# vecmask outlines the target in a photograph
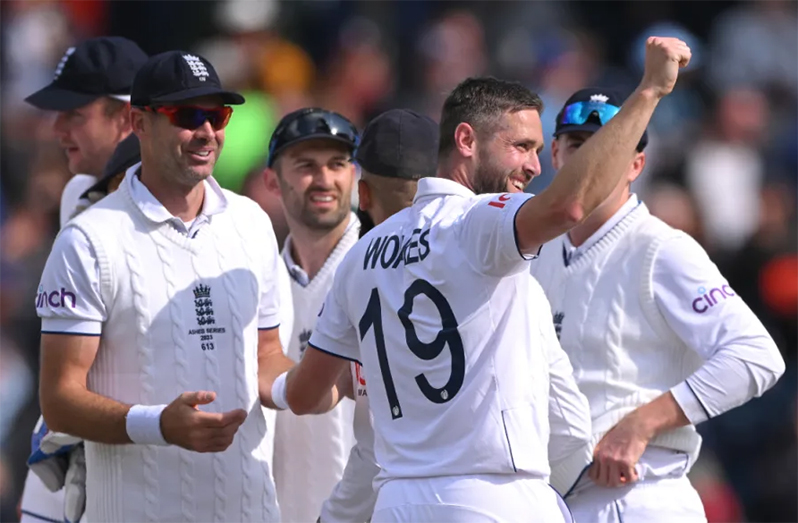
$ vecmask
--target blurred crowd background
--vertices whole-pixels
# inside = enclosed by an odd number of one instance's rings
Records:
[[[0,521],[14,521],[32,429],[39,412],[37,396],[39,322],[33,305],[40,274],[58,227],[59,196],[70,174],[50,130],[52,116],[26,105],[22,99],[48,82],[66,47],[86,37],[117,34],[134,40],[150,54],[176,48],[199,53],[213,62],[226,86],[245,92],[247,104],[235,109],[216,175],[222,185],[256,199],[272,217],[281,242],[287,232],[279,203],[267,194],[260,175],[272,129],[281,116],[301,106],[318,105],[344,114],[361,128],[373,116],[393,106],[423,111],[437,120],[444,97],[462,78],[487,74],[518,80],[540,93],[547,107],[542,119],[548,141],[557,111],[572,92],[590,84],[632,91],[641,76],[645,38],[651,35],[678,36],[690,44],[694,58],[672,94],[661,103],[651,125],[647,167],[634,188],[657,216],[698,238],[738,292],[766,324],[787,360],[787,373],[765,397],[699,426],[704,438],[703,455],[690,474],[704,501],[710,522],[797,521],[798,407],[796,403],[798,340],[798,259],[796,255],[796,183],[798,179],[798,4],[792,1],[622,2],[595,1],[499,2],[237,0],[112,2],[28,0],[0,2],[1,75],[0,80],[0,352]],[[531,192],[543,190],[554,175],[546,150],[543,175],[532,182]]]

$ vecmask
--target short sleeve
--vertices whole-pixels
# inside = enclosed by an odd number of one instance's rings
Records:
[[[281,314],[280,263],[282,263],[273,229],[267,215],[262,210],[264,223],[262,228],[264,239],[266,243],[266,251],[262,268],[263,276],[258,312],[258,329],[273,329],[280,325]]]
[[[75,227],[67,227],[56,238],[42,275],[35,299],[37,315],[42,319],[42,333],[88,335],[101,335],[102,323],[107,319],[106,307],[103,302],[100,287],[100,271],[96,253],[85,233]]]
[[[519,248],[515,220],[518,211],[532,196],[526,193],[483,195],[466,211],[461,221],[458,233],[460,242],[472,267],[479,272],[493,276],[505,276],[529,269],[529,261],[537,256],[522,253]]]
[[[328,294],[318,316],[316,324],[308,344],[317,349],[352,361],[361,362],[359,346],[359,340],[355,326],[351,322],[346,310],[347,303],[345,294],[344,281],[347,274],[344,264],[349,256],[344,261],[336,272],[332,288]]]

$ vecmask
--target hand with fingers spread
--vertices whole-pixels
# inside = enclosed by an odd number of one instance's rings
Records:
[[[246,421],[247,413],[242,409],[237,409],[222,413],[209,413],[199,410],[196,406],[209,404],[215,400],[216,392],[199,391],[183,393],[163,410],[160,421],[163,438],[169,443],[197,452],[222,452],[230,446],[238,429]]]
[[[691,58],[691,51],[687,44],[678,38],[664,37],[649,37],[646,44],[644,75],[639,88],[643,90],[650,90],[657,98],[661,98],[669,94],[673,89],[677,80],[679,69],[688,65]]]
[[[650,441],[654,436],[654,431],[650,429],[640,416],[633,412],[622,419],[617,425],[607,432],[595,447],[593,463],[588,472],[589,476],[598,486],[613,487],[625,486],[638,480],[638,474],[635,467]]]

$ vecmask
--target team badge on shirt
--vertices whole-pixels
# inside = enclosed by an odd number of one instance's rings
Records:
[[[300,360],[305,352],[312,334],[312,331],[308,329],[302,331],[299,335],[299,343]]]

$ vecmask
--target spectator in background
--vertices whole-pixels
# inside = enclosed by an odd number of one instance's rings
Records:
[[[759,195],[765,173],[765,169],[762,148],[766,135],[769,110],[767,99],[761,91],[742,88],[734,88],[721,93],[716,104],[713,123],[707,133],[687,152],[684,172],[686,186],[695,199],[704,222],[706,246],[709,251],[720,251],[733,252],[740,248],[756,230],[759,217]]]

